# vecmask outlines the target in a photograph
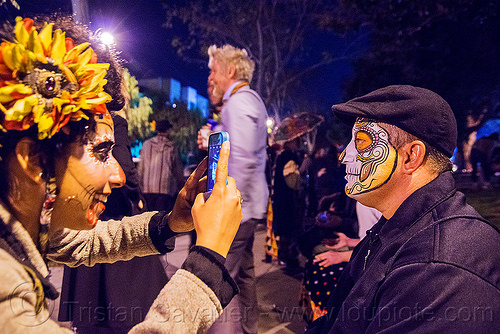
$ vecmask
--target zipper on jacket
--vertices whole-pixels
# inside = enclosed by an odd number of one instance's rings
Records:
[[[367,262],[368,261],[368,257],[369,257],[371,249],[368,249],[368,251],[364,259],[364,262],[363,271],[365,271]]]
[[[371,251],[372,248],[376,241],[377,242],[379,239],[379,234],[377,233],[373,234],[371,230],[369,231],[367,231],[368,237],[370,238],[369,243],[369,245],[367,253],[364,259],[364,262],[363,271],[365,271],[366,267]]]

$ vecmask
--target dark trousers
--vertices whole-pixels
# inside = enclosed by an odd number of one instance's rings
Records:
[[[477,150],[473,149],[472,148],[471,157],[471,161],[473,168],[472,174],[472,178],[473,182],[478,182],[478,175],[479,173],[478,166],[480,163],[485,183],[486,182],[489,182],[490,179],[492,174],[490,163],[486,154]]]
[[[212,326],[207,333],[218,334],[257,333],[258,327],[258,309],[256,288],[253,249],[254,235],[256,226],[259,220],[255,219],[250,219],[241,224],[226,258],[225,266],[238,285],[240,291],[227,306],[224,310],[221,316]]]
[[[278,243],[277,241],[278,247],[278,259],[286,264],[287,269],[296,269],[299,267],[299,263],[298,256],[299,256],[298,241],[296,236],[280,235]]]

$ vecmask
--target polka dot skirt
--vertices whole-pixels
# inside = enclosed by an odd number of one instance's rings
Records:
[[[319,266],[319,264],[313,264],[312,259],[307,262],[305,269],[304,282],[304,286],[313,304],[318,307],[323,311],[326,306],[334,288],[337,286],[337,282],[344,268],[347,263],[345,262],[339,264],[326,267]]]

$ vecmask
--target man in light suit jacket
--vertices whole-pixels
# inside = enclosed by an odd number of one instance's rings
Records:
[[[231,144],[231,154],[229,160],[229,175],[235,179],[242,196],[242,208],[243,218],[241,224],[226,260],[226,266],[239,286],[241,294],[231,302],[221,320],[215,323],[211,329],[212,333],[257,333],[258,323],[258,315],[253,256],[252,249],[256,224],[266,217],[268,194],[268,190],[265,175],[267,127],[266,128],[267,113],[266,108],[258,93],[249,87],[255,66],[245,50],[226,45],[220,48],[213,45],[208,49],[210,74],[209,79],[209,84],[219,91],[224,92],[222,100],[223,104],[221,112],[221,131],[228,131]],[[241,313],[237,317],[238,309]],[[201,139],[199,135],[199,144]]]

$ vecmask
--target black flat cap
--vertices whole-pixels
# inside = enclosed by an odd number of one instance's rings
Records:
[[[341,104],[333,105],[331,110],[344,121],[351,121],[358,116],[394,125],[426,142],[448,156],[452,156],[457,143],[457,126],[455,117],[448,103],[439,95],[427,89],[404,85],[394,85],[376,90],[368,94]]]

